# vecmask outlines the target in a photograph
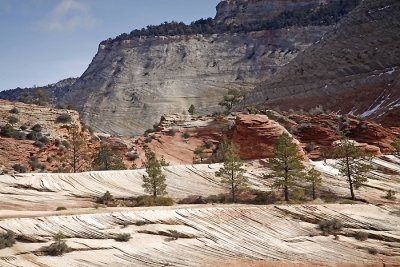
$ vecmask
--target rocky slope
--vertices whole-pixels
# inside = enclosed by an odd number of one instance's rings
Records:
[[[218,6],[215,20],[204,20],[182,28],[185,34],[179,34],[174,27],[179,25],[171,26],[170,31],[166,30],[167,24],[130,34],[123,34],[114,39],[101,42],[98,52],[88,68],[62,100],[63,104],[76,106],[84,122],[99,131],[115,134],[132,135],[140,134],[157,122],[160,115],[186,111],[192,103],[200,114],[210,113],[220,109],[217,104],[229,89],[251,90],[260,81],[260,77],[267,78],[278,69],[292,60],[298,54],[315,42],[330,28],[332,24],[355,5],[357,1],[351,1],[352,5],[334,0],[321,2],[316,0],[300,1],[255,1],[242,0],[238,1],[224,1]],[[268,17],[267,24],[255,23],[243,17],[255,18],[260,16]],[[243,14],[235,10],[248,10]],[[195,34],[190,30],[196,26]]]
[[[272,78],[267,77],[264,83],[248,96],[242,105],[249,105],[258,104],[270,106],[278,106],[285,109],[309,109],[319,104],[323,104],[325,108],[343,113],[353,113],[366,117],[375,118],[389,125],[398,125],[400,90],[400,38],[398,33],[400,29],[400,2],[393,0],[366,0],[349,14],[328,34],[278,71]]]
[[[17,218],[0,221],[0,228],[18,232],[24,239],[13,247],[0,251],[0,265],[7,267],[12,266],[190,266],[383,266],[396,266],[400,260],[398,241],[400,241],[398,207],[387,205],[379,207],[372,205],[338,205],[284,206],[227,206],[189,207],[161,209],[103,211],[97,214],[84,214],[69,216],[51,216],[39,218]],[[52,243],[52,239],[58,232],[62,232],[68,245],[73,251],[59,257],[47,256],[40,252],[41,248]],[[322,218],[335,218],[343,223],[343,229],[339,231],[336,239],[331,235],[324,235],[316,226]],[[130,233],[132,238],[127,242],[117,242],[112,238],[121,233]],[[368,232],[370,238],[365,241],[356,240],[353,235],[358,231]],[[176,239],[171,236],[171,231],[177,231],[182,237]],[[370,252],[373,248],[378,252],[374,255]]]

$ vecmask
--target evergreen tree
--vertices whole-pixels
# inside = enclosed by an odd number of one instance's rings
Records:
[[[70,162],[70,166],[71,168],[74,173],[86,170],[89,164],[89,154],[87,144],[87,142],[79,130],[79,127],[76,125],[72,125],[69,129],[69,134],[71,139],[70,150],[70,154],[66,160]]]
[[[155,198],[158,196],[167,194],[166,189],[166,178],[162,171],[162,167],[168,165],[163,158],[160,160],[157,159],[155,153],[148,149],[145,152],[146,160],[143,164],[146,169],[147,175],[143,175],[143,187],[146,193],[153,194],[151,195]]]
[[[321,173],[313,168],[307,172],[304,176],[305,180],[311,183],[312,195],[313,200],[317,199],[316,198],[316,192],[317,188],[321,185],[322,180],[321,177]]]
[[[48,92],[44,89],[40,88],[37,88],[35,91],[35,97],[36,99],[35,104],[42,106],[47,104],[49,100]]]
[[[224,146],[224,166],[220,170],[216,172],[216,175],[222,178],[221,182],[227,185],[230,189],[233,202],[237,202],[236,201],[238,191],[243,189],[247,187],[248,183],[248,177],[244,176],[245,170],[241,167],[243,167],[243,162],[240,158],[237,152],[235,147],[232,143],[226,142]]]
[[[394,151],[394,155],[399,158],[400,158],[400,139],[398,138],[397,138],[393,141],[392,145],[395,150]]]
[[[195,108],[193,104],[191,104],[191,105],[188,110],[188,111],[190,115],[194,115],[195,113]]]
[[[125,170],[126,168],[125,164],[123,162],[122,158],[114,154],[110,147],[105,144],[102,144],[99,148],[93,160],[93,169],[98,171],[105,170]]]
[[[278,178],[280,179],[276,180],[274,185],[280,188],[283,188],[284,190],[285,201],[289,201],[289,189],[294,186],[294,181],[302,177],[304,168],[301,157],[297,155],[297,151],[296,146],[293,142],[292,138],[287,133],[283,133],[278,139],[274,146],[273,151],[273,157],[269,161],[269,166],[273,172],[265,177]]]
[[[356,199],[354,192],[354,188],[358,188],[362,186],[362,182],[363,183],[367,181],[365,175],[370,169],[370,165],[365,163],[368,159],[367,154],[363,152],[360,148],[356,147],[354,143],[348,139],[344,137],[341,141],[339,145],[334,149],[333,153],[334,157],[338,159],[339,170],[341,174],[347,178],[349,185],[352,200]]]
[[[19,101],[24,103],[28,103],[27,104],[32,102],[32,97],[30,93],[28,91],[24,90],[25,91],[22,91],[19,97]]]
[[[228,92],[228,94],[224,96],[224,98],[220,103],[219,101],[219,105],[224,107],[228,110],[226,111],[231,111],[231,110],[235,104],[239,103],[244,97],[245,94],[242,92],[238,90],[234,89],[230,89]]]

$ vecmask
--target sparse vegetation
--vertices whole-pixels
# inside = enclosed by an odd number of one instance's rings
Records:
[[[39,170],[43,171],[45,169],[45,165],[39,162],[38,158],[36,157],[31,157],[30,166],[31,164],[32,171]]]
[[[27,171],[27,167],[25,165],[21,164],[14,164],[12,167],[16,172],[21,173],[26,173]]]
[[[182,135],[182,138],[186,139],[190,138],[190,134],[188,132],[184,132]]]
[[[131,151],[126,154],[127,158],[131,161],[133,161],[137,159],[138,159],[138,155],[136,151]]]
[[[195,106],[192,104],[191,104],[188,110],[188,112],[190,115],[194,115],[196,111],[195,110]]]
[[[111,201],[114,199],[114,198],[109,191],[106,191],[103,195],[103,196],[97,198],[96,202],[100,204],[102,204],[106,205]]]
[[[335,234],[340,231],[341,231],[342,227],[342,225],[340,221],[336,219],[331,219],[329,220],[324,220],[320,221],[318,225],[320,230],[325,234]]]
[[[56,210],[57,211],[67,210],[67,208],[63,207],[57,207]]]
[[[374,255],[378,254],[378,250],[377,249],[373,247],[369,247],[367,250],[369,254]]]
[[[15,114],[19,114],[19,112],[18,108],[14,107],[10,110],[10,113]]]
[[[313,168],[306,173],[304,177],[307,182],[311,183],[312,197],[313,200],[317,199],[316,198],[316,192],[322,181],[321,177],[321,173]]]
[[[368,234],[367,232],[359,231],[355,233],[354,238],[360,241],[364,241],[368,239]]]
[[[234,89],[230,89],[228,92],[228,94],[224,96],[223,100],[220,102],[219,103],[220,106],[225,107],[227,112],[230,112],[235,104],[239,103],[244,97],[245,96],[244,92]]]
[[[70,251],[70,248],[69,248],[64,240],[60,240],[53,243],[46,247],[42,248],[42,250],[51,256],[59,256],[64,254]]]
[[[115,241],[120,242],[127,242],[131,239],[131,235],[128,233],[120,233],[122,234],[117,234],[114,238]]]
[[[69,123],[73,120],[72,119],[71,115],[67,113],[62,113],[64,114],[60,114],[56,119],[56,123],[65,123],[63,124]]]
[[[0,135],[4,137],[13,137],[15,131],[13,127],[9,124],[5,124],[7,125],[1,126],[0,131]]]
[[[142,206],[146,207],[151,206],[171,206],[173,205],[173,201],[172,198],[168,197],[156,196],[158,197],[148,196],[142,196],[137,198],[137,202],[136,206]]]
[[[19,122],[19,118],[15,116],[11,115],[13,116],[9,116],[8,119],[8,123],[13,124],[15,124]]]
[[[9,230],[7,230],[7,231],[0,234],[0,249],[5,249],[3,248],[11,247],[15,244],[16,240],[16,236],[14,232]]]
[[[396,200],[396,192],[393,190],[388,190],[385,196],[383,197],[389,200]]]

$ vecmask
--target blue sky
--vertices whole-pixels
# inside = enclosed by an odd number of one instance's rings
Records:
[[[134,29],[144,27],[150,24],[156,25],[166,21],[182,21],[186,23],[202,18],[215,17],[215,7],[220,0],[0,0],[0,90],[22,87],[28,87],[46,85],[70,77],[79,77],[87,67],[97,51],[99,42],[110,37],[114,37],[124,32],[128,33]]]

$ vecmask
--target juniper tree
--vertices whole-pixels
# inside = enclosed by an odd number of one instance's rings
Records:
[[[338,159],[339,170],[341,174],[347,178],[351,195],[351,199],[354,200],[356,199],[354,192],[354,188],[358,188],[362,186],[362,183],[365,183],[367,181],[367,177],[365,175],[370,169],[370,165],[366,163],[369,159],[367,154],[365,153],[359,148],[351,141],[347,138],[342,138],[340,143],[333,151],[333,156]]]
[[[77,125],[73,125],[69,127],[70,143],[71,141],[70,148],[70,152],[66,159],[69,163],[71,168],[74,173],[84,170],[88,167],[89,161],[89,154],[87,144],[87,142],[80,131]]]
[[[194,115],[195,113],[195,108],[193,104],[191,104],[191,105],[188,110],[188,111],[190,115]]]
[[[147,175],[143,175],[143,187],[146,193],[152,194],[155,199],[158,196],[167,194],[166,187],[167,187],[166,183],[166,178],[162,171],[162,167],[167,164],[164,159],[158,160],[154,152],[149,149],[148,148],[145,152],[146,159],[143,163],[146,169]]]
[[[269,164],[268,164],[272,171],[271,173],[264,176],[270,178],[278,178],[273,185],[279,188],[283,188],[284,191],[285,201],[289,201],[289,189],[293,186],[296,179],[300,179],[303,174],[304,167],[302,163],[302,158],[298,156],[296,146],[293,142],[293,139],[287,133],[283,133],[278,139],[274,146],[273,151],[273,157],[269,159]]]
[[[229,142],[225,142],[224,149],[224,166],[217,171],[216,175],[222,178],[221,182],[229,186],[231,193],[233,203],[238,199],[236,199],[238,191],[243,189],[247,187],[248,183],[248,178],[244,175],[245,171],[242,167],[243,167],[243,162],[240,158],[238,154],[234,145]]]
[[[244,97],[244,93],[238,90],[234,89],[230,89],[228,92],[228,94],[224,96],[224,98],[220,103],[219,101],[219,105],[224,107],[229,111],[234,107],[232,106],[240,102]]]

